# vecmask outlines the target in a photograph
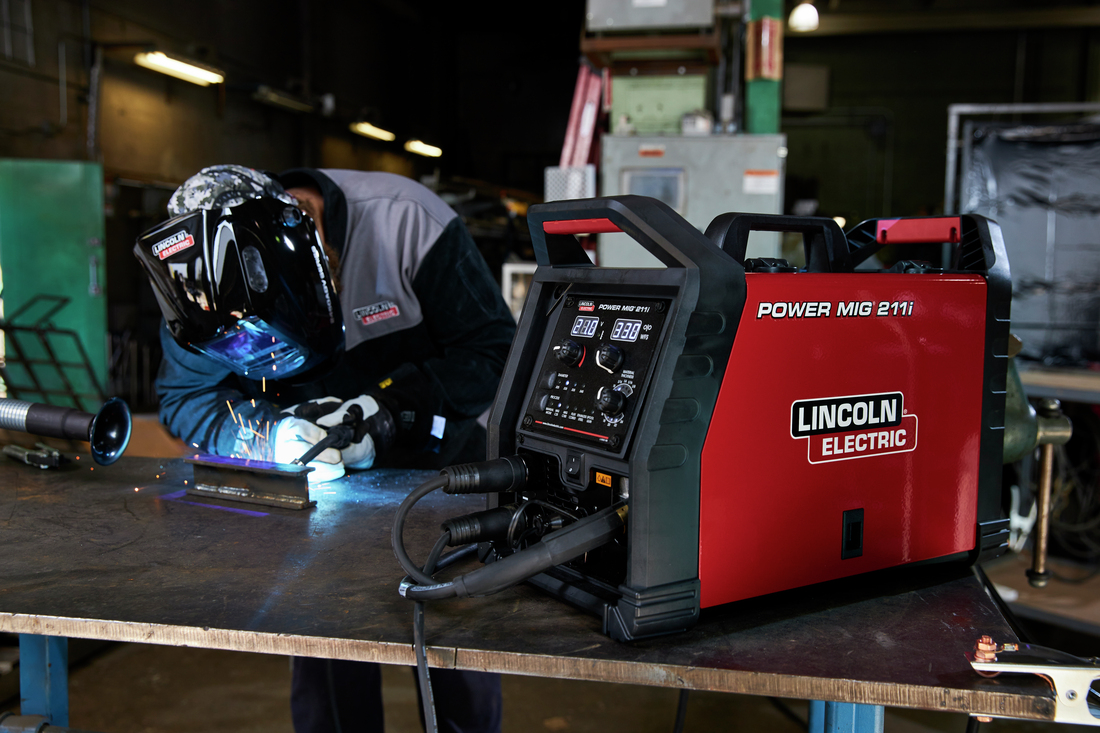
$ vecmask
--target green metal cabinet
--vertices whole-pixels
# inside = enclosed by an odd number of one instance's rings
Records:
[[[72,332],[76,336],[53,333],[47,340],[33,330],[5,331],[4,345],[9,396],[89,409],[107,385],[107,318],[104,244],[103,171],[99,164],[82,162],[5,159],[0,160],[0,267],[3,313],[7,325],[37,326]],[[16,351],[21,351],[26,361],[34,362],[31,373],[18,361]],[[77,400],[65,394],[80,393]],[[61,297],[69,300],[60,308]]]

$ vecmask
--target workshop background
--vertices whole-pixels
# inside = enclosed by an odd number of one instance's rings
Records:
[[[736,210],[835,217],[844,229],[866,218],[978,211],[1001,221],[1014,268],[1014,331],[1023,338],[1025,365],[1097,371],[1100,358],[1100,121],[1100,4],[1092,0],[744,0],[561,0],[548,4],[411,2],[310,3],[306,0],[0,0],[0,327],[4,336],[0,375],[6,395],[93,410],[108,396],[122,396],[138,416],[131,454],[176,456],[183,446],[155,427],[159,308],[131,250],[138,234],[166,218],[165,205],[173,189],[205,165],[232,162],[274,172],[300,166],[388,171],[417,179],[440,193],[463,217],[516,313],[534,264],[524,215],[528,205],[546,200],[634,192],[658,196],[702,229],[717,212]],[[73,643],[72,716],[80,727],[118,732],[191,730],[201,708],[204,730],[290,730],[287,659],[212,651]],[[1064,525],[1088,532],[1054,531],[1053,552],[1071,580],[1041,593],[1021,587],[1026,554],[990,570],[1032,629],[1048,643],[1081,654],[1100,654],[1097,414],[1087,395],[1067,406],[1077,431],[1062,455],[1061,481],[1078,492],[1064,501]],[[665,730],[671,728],[677,694],[666,690],[514,677],[505,680],[506,730]],[[696,694],[689,706],[688,730],[795,730],[806,706],[729,695]],[[418,730],[413,677],[404,670],[386,669],[387,725],[393,731]],[[887,728],[897,731],[964,730],[964,716],[887,710]],[[223,78],[205,86],[139,66],[136,57],[158,52]],[[17,669],[13,636],[0,645],[0,711],[15,704]],[[602,264],[645,264],[611,235],[585,245]],[[796,242],[776,236],[753,240],[763,256],[800,258]],[[989,730],[1038,730],[1041,725],[996,721]],[[1026,463],[1013,478],[1025,486],[1034,467]],[[1024,526],[1030,501],[1025,489],[1018,512]]]

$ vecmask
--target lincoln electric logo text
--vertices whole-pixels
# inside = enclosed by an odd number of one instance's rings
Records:
[[[152,248],[152,252],[162,260],[194,245],[194,240],[192,236],[185,231],[180,231],[157,243]]]
[[[917,443],[917,416],[905,413],[903,406],[904,398],[901,392],[837,397],[795,401],[792,405],[791,418],[791,434],[794,439],[808,439],[808,459],[810,463],[819,463],[846,460],[913,451]]]

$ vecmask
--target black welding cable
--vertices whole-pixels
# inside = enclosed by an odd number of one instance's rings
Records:
[[[424,633],[424,603],[418,600],[414,606],[413,618],[414,624],[414,646],[417,665],[417,675],[423,712],[425,733],[437,733],[438,726],[435,714],[434,698],[431,685],[427,660]],[[423,568],[424,574],[430,576],[435,572],[437,561],[450,540],[450,532],[444,532],[437,541],[430,553]]]
[[[609,507],[545,536],[542,540],[521,551],[474,570],[445,583],[435,583],[430,577],[427,584],[402,583],[399,591],[403,596],[412,600],[433,600],[455,597],[477,597],[490,595],[515,585],[549,568],[569,561],[606,543],[621,531],[626,521],[627,510],[625,506]]]
[[[403,530],[406,519],[411,508],[421,499],[436,490],[447,486],[449,482],[448,476],[439,476],[422,484],[411,492],[400,504],[395,516],[392,528],[391,539],[393,549],[398,560],[407,574],[420,584],[430,585],[434,583],[433,579],[411,560],[404,546],[403,537]]]

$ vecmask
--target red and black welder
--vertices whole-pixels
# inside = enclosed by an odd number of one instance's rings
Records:
[[[978,216],[868,220],[845,235],[830,219],[740,214],[721,215],[703,234],[659,201],[625,196],[534,205],[528,215],[538,266],[489,422],[490,458],[500,458],[498,468],[458,467],[424,490],[490,491],[489,511],[452,521],[428,564],[433,567],[444,545],[480,540],[487,565],[444,585],[412,572],[399,535],[412,495],[395,526],[395,549],[412,577],[403,590],[416,599],[492,593],[522,579],[602,616],[604,632],[621,641],[683,630],[695,623],[701,608],[888,567],[940,558],[976,559],[1003,552],[1008,531],[1001,507],[1001,467],[1010,298],[1008,263],[997,224]],[[622,231],[661,261],[663,268],[617,269],[593,266],[573,235]],[[950,269],[904,260],[888,270],[855,269],[883,245],[948,242],[954,251]],[[750,230],[802,232],[808,266],[800,271],[781,260],[745,258]]]

